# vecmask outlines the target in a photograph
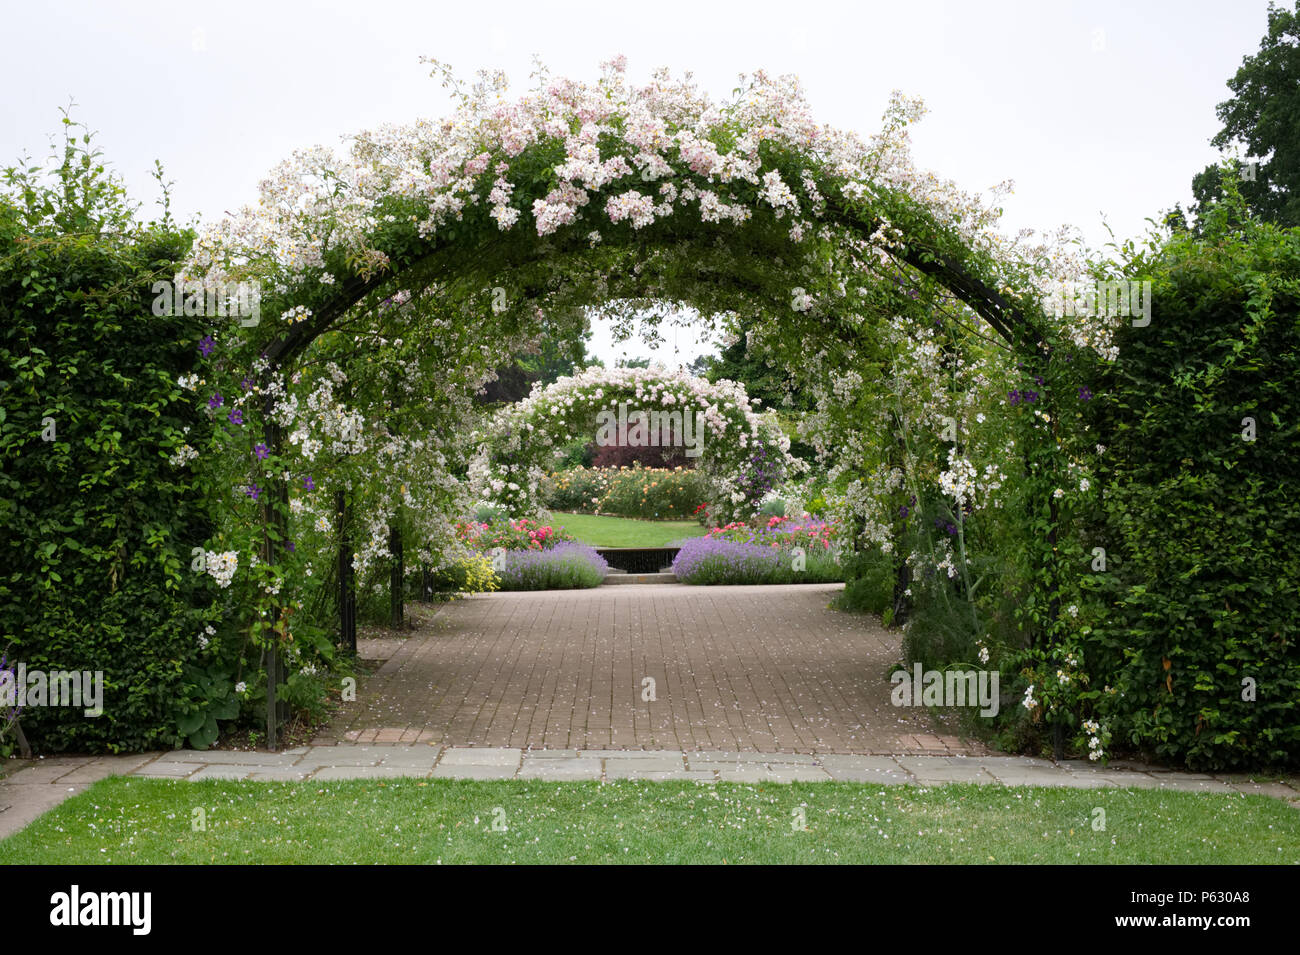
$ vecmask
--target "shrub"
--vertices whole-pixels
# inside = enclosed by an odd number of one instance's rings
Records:
[[[489,524],[508,520],[509,514],[502,506],[488,502],[478,505],[474,512],[473,523]]]
[[[552,474],[542,488],[542,500],[553,510],[606,514],[632,518],[655,519],[690,518],[707,495],[706,479],[698,471],[682,468],[644,468],[637,465],[629,468],[576,468]]]
[[[196,608],[214,605],[214,578],[191,571],[192,548],[206,542],[212,530],[203,493],[187,466],[168,461],[184,443],[202,447],[209,424],[178,384],[179,377],[195,370],[207,318],[152,314],[152,282],[171,279],[193,238],[169,222],[141,224],[84,136],[78,143],[69,120],[61,163],[49,177],[36,168],[6,170],[0,213],[0,372],[4,380],[0,436],[0,644],[12,638],[14,654],[30,669],[104,671],[104,715],[92,719],[69,707],[32,707],[23,713],[23,728],[37,751],[169,748],[180,741],[178,702],[189,697],[189,676],[212,615]]]
[[[461,559],[453,561],[438,570],[429,573],[427,581],[434,594],[445,595],[460,593],[490,592],[498,589],[498,584],[489,559],[483,554],[473,554]]]
[[[894,579],[894,567],[889,557],[878,550],[854,553],[844,560],[845,589],[831,602],[835,609],[846,611],[883,615],[892,610]]]
[[[834,548],[838,539],[838,528],[834,523],[811,518],[806,515],[800,520],[774,516],[757,525],[743,522],[734,522],[710,530],[707,536],[729,540],[785,548],[801,547],[810,552],[829,552]]]
[[[498,589],[508,591],[591,588],[602,583],[608,571],[608,564],[591,546],[567,541],[546,550],[508,550],[494,567]]]
[[[1123,327],[1118,334],[1119,357],[1102,382],[1095,411],[1110,491],[1104,507],[1109,573],[1094,580],[1111,608],[1097,618],[1086,646],[1095,681],[1110,685],[1104,702],[1129,742],[1159,757],[1206,769],[1300,763],[1300,555],[1295,521],[1300,514],[1300,387],[1300,231],[1247,223],[1238,230],[1211,219],[1204,241],[1183,233],[1131,263],[1130,271],[1152,278],[1152,324],[1146,328]]]
[[[574,540],[573,536],[562,528],[526,519],[480,523],[470,522],[457,525],[460,536],[469,547],[485,552],[499,547],[508,550],[541,550],[551,547],[560,542]]]
[[[717,584],[749,584],[833,582],[843,580],[843,571],[832,553],[810,549],[804,555],[802,568],[797,569],[797,561],[790,551],[773,542],[766,544],[751,543],[712,536],[688,539],[683,543],[672,565],[673,572],[683,583],[704,585]]]

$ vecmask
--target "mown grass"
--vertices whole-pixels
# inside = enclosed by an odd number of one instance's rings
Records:
[[[975,863],[1134,863],[1247,864],[1300,862],[1300,812],[1268,797],[1143,790],[1088,790],[959,785],[931,789],[847,783],[711,784],[660,782],[576,783],[399,779],[293,783],[195,782],[113,777],[67,801],[0,844],[0,863]],[[1100,808],[1104,813],[1105,830],[1093,828]],[[193,831],[201,808],[207,829]]]
[[[696,522],[680,520],[648,521],[607,516],[555,512],[552,519],[553,525],[563,527],[580,541],[594,546],[617,547],[656,547],[667,546],[688,537],[703,536],[708,530]]]

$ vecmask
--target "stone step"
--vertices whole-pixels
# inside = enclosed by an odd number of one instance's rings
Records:
[[[622,584],[650,584],[677,583],[677,577],[670,571],[661,571],[657,573],[635,574],[611,571],[604,581],[603,585]]]

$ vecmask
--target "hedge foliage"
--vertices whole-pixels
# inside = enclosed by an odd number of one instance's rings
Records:
[[[26,165],[7,169],[0,197],[0,554],[0,639],[29,670],[104,671],[104,713],[95,719],[69,707],[30,707],[22,711],[23,730],[39,752],[143,749],[178,742],[176,703],[205,622],[199,608],[213,605],[212,578],[190,570],[191,550],[211,534],[202,497],[185,468],[168,464],[188,429],[195,444],[206,422],[177,387],[177,377],[196,366],[202,319],[152,315],[152,282],[169,279],[193,238],[164,217],[160,223],[139,224],[116,181],[106,172],[84,136],[69,123],[61,158],[48,170]]]
[[[1209,223],[1203,239],[1179,232],[1160,247],[1135,254],[1127,271],[1152,279],[1152,322],[1144,328],[1127,324],[1118,335],[1119,359],[1111,367],[1095,412],[1108,466],[1102,538],[1089,544],[1107,548],[1108,568],[1095,582],[1113,608],[1093,635],[1094,664],[1117,691],[1111,705],[1128,742],[1161,758],[1201,769],[1300,763],[1300,433],[1300,232],[1249,223],[1231,228],[1222,221]]]
[[[643,519],[679,519],[692,517],[701,504],[706,503],[709,492],[706,479],[700,472],[687,468],[644,468],[637,464],[630,467],[591,468],[577,467],[553,473],[546,478],[540,490],[545,506],[558,511],[592,513]]]

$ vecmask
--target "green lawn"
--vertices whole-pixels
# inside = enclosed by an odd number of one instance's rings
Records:
[[[703,536],[707,530],[694,521],[677,520],[669,521],[648,521],[607,516],[554,512],[553,523],[565,528],[583,542],[595,546],[622,547],[657,547],[669,545],[688,537]]]
[[[646,863],[849,863],[1295,863],[1300,861],[1300,812],[1268,797],[1131,790],[1044,789],[962,785],[933,789],[846,783],[763,784],[490,782],[404,779],[307,783],[191,782],[117,777],[99,782],[0,844],[0,864],[47,863]],[[206,831],[192,831],[196,808],[206,814]],[[1105,811],[1105,831],[1093,829],[1097,808]],[[807,829],[795,830],[801,814]]]

